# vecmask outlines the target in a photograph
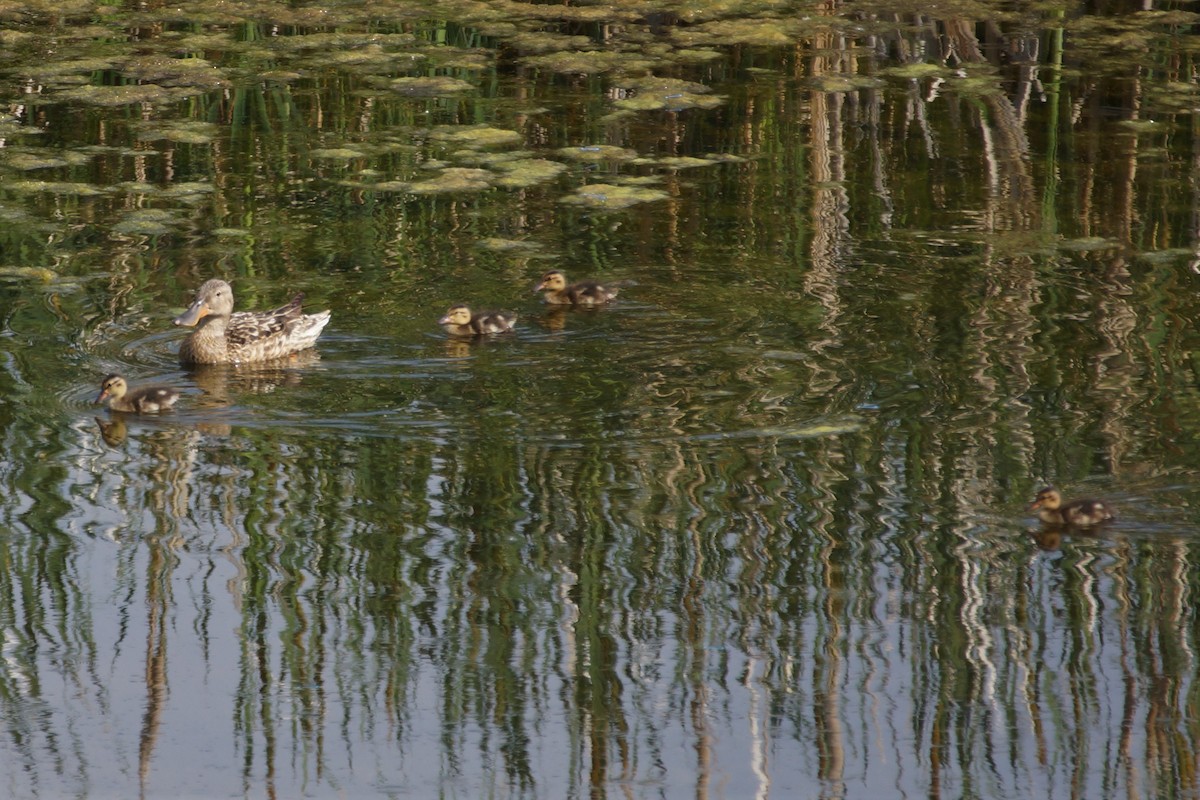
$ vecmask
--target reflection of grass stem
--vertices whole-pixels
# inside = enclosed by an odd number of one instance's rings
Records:
[[[1051,56],[1049,60],[1050,79],[1046,83],[1046,90],[1048,110],[1046,123],[1047,139],[1045,150],[1045,183],[1042,206],[1042,222],[1044,231],[1049,234],[1057,233],[1056,201],[1058,182],[1058,165],[1057,160],[1059,107],[1063,51],[1063,30],[1060,26],[1051,32]],[[1061,18],[1062,10],[1056,13]]]

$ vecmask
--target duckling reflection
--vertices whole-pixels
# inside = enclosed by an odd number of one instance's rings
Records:
[[[127,439],[128,429],[123,415],[116,415],[108,420],[99,417],[94,417],[98,427],[101,437],[105,443],[111,447],[118,447]]]
[[[1038,511],[1038,518],[1047,525],[1080,528],[1092,527],[1113,519],[1114,515],[1110,507],[1100,500],[1085,498],[1064,502],[1058,490],[1053,487],[1046,487],[1038,491],[1034,501],[1029,508]]]

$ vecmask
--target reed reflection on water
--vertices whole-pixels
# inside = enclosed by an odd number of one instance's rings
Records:
[[[34,5],[0,35],[13,66],[0,129],[0,706],[0,784],[11,797],[278,795],[1173,797],[1196,796],[1195,435],[1200,420],[1191,320],[1198,316],[1190,13],[1064,15],[1019,6],[992,20],[895,18],[837,4],[801,14],[711,8],[649,15],[616,6],[465,4],[428,9],[382,0],[367,7],[82,7],[56,16]],[[181,369],[169,320],[202,281],[232,277],[241,308],[267,308],[299,290],[334,317],[318,348],[284,364]],[[1118,522],[1090,532],[1042,528],[1024,507],[1047,480],[1117,502]],[[88,405],[107,372],[183,388],[178,411],[139,418]],[[631,285],[608,310],[545,309],[531,288],[553,267]],[[517,333],[483,342],[443,335],[437,318],[460,300],[517,310]]]

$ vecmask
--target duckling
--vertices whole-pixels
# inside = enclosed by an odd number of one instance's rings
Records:
[[[617,297],[620,287],[628,284],[625,280],[604,285],[596,281],[584,280],[567,285],[565,274],[558,270],[550,270],[543,275],[539,284],[534,288],[534,292],[543,291],[546,303],[557,305],[593,306],[605,304]]]
[[[1038,491],[1035,500],[1030,506],[1030,510],[1037,510],[1039,519],[1046,524],[1076,527],[1088,527],[1100,524],[1114,518],[1113,510],[1101,501],[1093,499],[1079,499],[1064,503],[1058,490],[1052,487],[1046,487]]]
[[[160,386],[141,387],[130,391],[126,381],[121,375],[115,373],[107,376],[102,383],[101,390],[95,402],[100,403],[107,399],[109,408],[115,411],[133,413],[156,413],[170,408],[180,397],[180,393],[172,388]]]
[[[446,314],[438,322],[448,334],[459,336],[476,336],[511,332],[518,316],[510,312],[487,311],[473,314],[468,306],[459,304],[451,307]]]

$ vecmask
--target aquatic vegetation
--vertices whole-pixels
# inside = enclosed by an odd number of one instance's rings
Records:
[[[490,189],[495,174],[484,169],[456,168],[445,168],[434,177],[426,180],[410,183],[407,187],[407,191],[419,195],[461,193],[473,193]]]
[[[91,84],[63,90],[53,96],[58,99],[99,106],[115,106],[141,104],[164,104],[181,99],[194,92],[168,89],[154,84],[133,84],[113,86],[100,86]]]
[[[499,237],[489,237],[479,241],[476,245],[482,249],[497,252],[536,252],[543,249],[540,243],[533,241],[507,239]]]
[[[310,154],[313,158],[335,160],[347,160],[366,157],[366,153],[359,149],[348,147],[331,147],[329,148],[318,148],[311,151]]]
[[[147,123],[138,127],[138,139],[144,141],[166,140],[178,143],[195,144],[206,144],[212,141],[219,133],[219,127],[214,123],[189,120],[162,120]]]
[[[109,188],[86,183],[61,181],[63,182],[26,180],[4,182],[4,187],[12,191],[23,193],[45,192],[50,194],[86,197],[101,195],[108,192]]]
[[[506,188],[522,188],[549,181],[555,178],[568,168],[560,162],[543,159],[518,159],[520,160],[498,162],[494,166],[501,174],[494,179],[494,184],[499,187]]]
[[[597,209],[622,209],[637,204],[670,198],[669,194],[663,190],[603,183],[597,183],[580,187],[572,194],[560,199],[563,204],[582,206]]]
[[[91,160],[90,154],[64,150],[54,150],[46,148],[30,149],[19,149],[5,148],[0,150],[0,163],[17,170],[24,171],[69,166],[75,166],[87,163]]]
[[[434,128],[431,132],[431,138],[440,141],[476,148],[504,147],[523,143],[524,137],[517,131],[497,128],[485,125],[462,126],[447,125]]]
[[[725,102],[725,98],[711,94],[711,89],[703,84],[671,78],[648,76],[639,78],[618,81],[618,85],[627,90],[627,95],[615,101],[615,105],[619,108],[638,111],[653,110],[679,110],[689,108],[709,109],[718,107]]]
[[[637,152],[631,149],[610,145],[581,145],[583,146],[559,148],[556,152],[559,156],[568,160],[593,163],[604,162],[612,162],[616,163],[632,161],[638,158]]]
[[[171,231],[170,224],[176,222],[175,215],[170,211],[159,209],[139,209],[129,213],[120,221],[113,225],[111,229],[114,233],[151,236],[165,234]]]
[[[431,76],[429,77],[404,77],[395,79],[390,82],[390,88],[399,93],[411,96],[433,97],[471,91],[475,89],[475,85],[462,79],[445,76]]]
[[[576,51],[563,51],[528,57],[523,60],[530,66],[547,69],[558,73],[581,74],[600,74],[610,72],[618,69],[626,72],[647,72],[658,64],[659,60],[646,58],[641,53],[600,50],[580,50]]]

